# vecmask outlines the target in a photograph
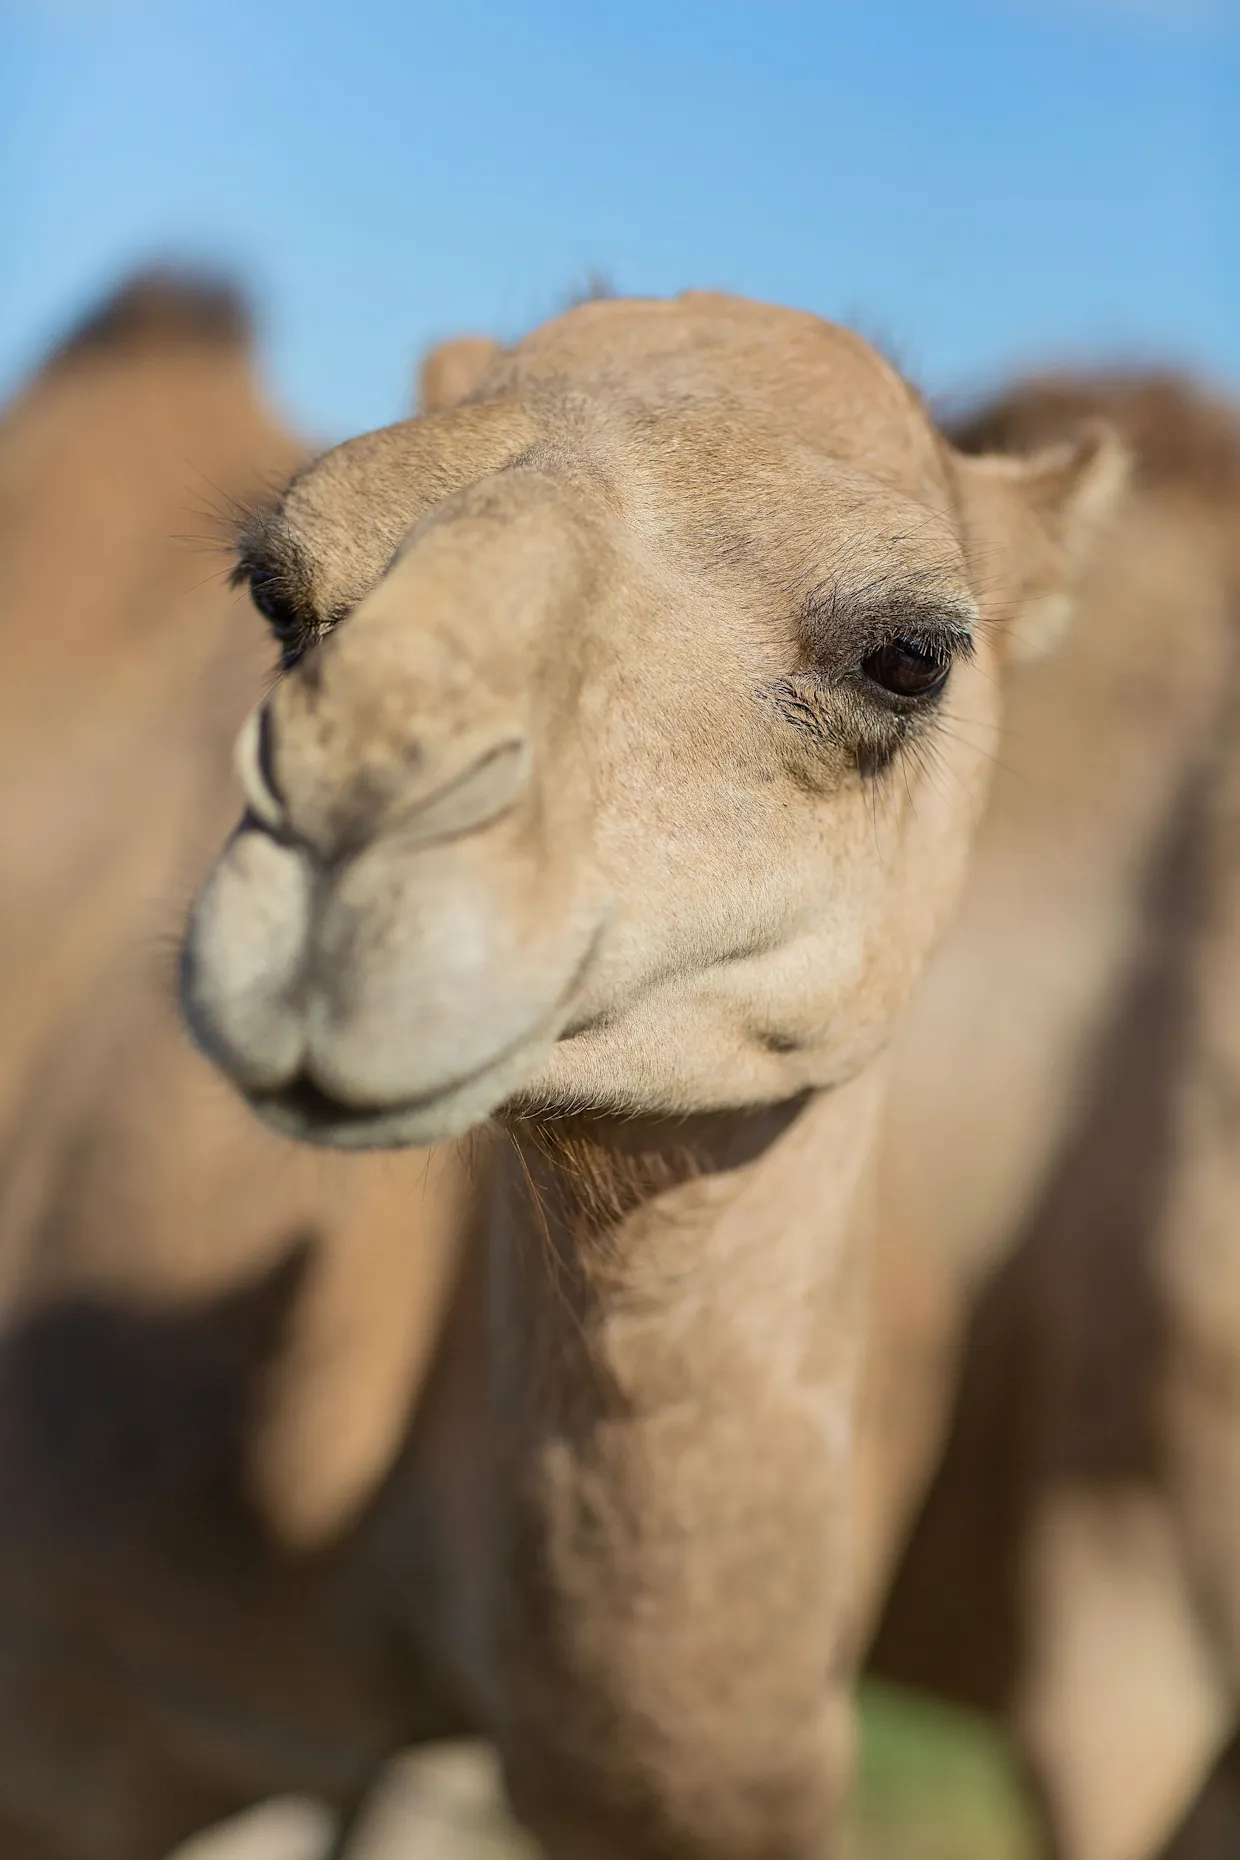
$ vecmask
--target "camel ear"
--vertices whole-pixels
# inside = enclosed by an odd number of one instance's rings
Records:
[[[501,351],[500,345],[487,337],[465,336],[438,344],[427,352],[421,365],[419,388],[419,412],[426,413],[442,411],[467,398],[479,385],[493,361]]]
[[[988,455],[959,459],[971,547],[983,583],[1001,588],[1000,610],[1005,619],[1011,657],[1019,662],[1038,658],[1058,644],[1072,617],[1080,584],[1124,496],[1131,473],[1131,454],[1114,428],[1102,421],[1084,424],[1074,440],[1022,456]]]

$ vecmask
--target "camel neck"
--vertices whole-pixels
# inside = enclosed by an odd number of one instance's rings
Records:
[[[693,1237],[707,1242],[715,1219],[748,1177],[809,1110],[812,1096],[803,1094],[782,1104],[674,1118],[622,1118],[608,1115],[547,1119],[512,1127],[514,1169],[507,1182],[515,1204],[511,1232],[525,1250],[533,1238],[562,1290],[566,1277],[636,1290],[646,1265],[657,1280],[658,1261],[643,1255],[642,1244],[668,1227],[688,1240],[687,1216]]]
[[[657,1770],[673,1796],[695,1779],[671,1776],[692,1714],[708,1714],[695,1748],[747,1732],[744,1746],[714,1751],[727,1773],[774,1761],[777,1739],[792,1739],[805,1756],[806,1824],[826,1811],[817,1794],[825,1769],[804,1750],[808,1724],[825,1736],[830,1676],[846,1666],[851,1421],[860,1321],[862,1215],[879,1100],[878,1081],[868,1076],[823,1096],[761,1112],[627,1126],[607,1120],[522,1128],[516,1136],[492,1236],[492,1554],[499,1558],[497,1653],[508,1709],[500,1733],[514,1787],[547,1839],[536,1805],[544,1783],[559,1801],[573,1776],[587,1799],[631,1800],[634,1854],[664,1850],[646,1842],[643,1788]],[[581,1829],[569,1829],[550,1852],[592,1852]],[[753,1853],[807,1852],[756,1837]]]

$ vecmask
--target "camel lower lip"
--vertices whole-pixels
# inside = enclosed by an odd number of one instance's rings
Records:
[[[597,924],[584,953],[554,1007],[515,1040],[489,1056],[482,1064],[435,1087],[432,1091],[405,1099],[367,1105],[351,1105],[325,1092],[308,1077],[301,1076],[272,1092],[246,1093],[252,1108],[272,1129],[301,1141],[329,1147],[368,1149],[414,1146],[454,1135],[478,1120],[479,1088],[498,1075],[503,1087],[481,1114],[488,1115],[520,1088],[524,1067],[521,1062],[556,1037],[566,1007],[581,986],[594,960],[605,925]],[[463,1120],[458,1120],[454,1110],[463,1104],[471,1107]]]
[[[385,1105],[354,1107],[333,1098],[309,1080],[301,1079],[273,1093],[256,1095],[252,1101],[259,1110],[285,1113],[308,1126],[336,1127],[352,1125],[364,1125],[394,1114],[427,1108],[460,1085],[469,1083],[471,1079],[464,1079],[426,1096]]]
[[[439,1124],[438,1114],[500,1067],[525,1042],[518,1042],[516,1047],[494,1056],[480,1067],[425,1094],[407,1099],[368,1106],[352,1106],[325,1093],[309,1079],[301,1078],[277,1091],[249,1096],[252,1107],[269,1126],[300,1141],[332,1147],[365,1149],[399,1146],[418,1141],[421,1124]]]

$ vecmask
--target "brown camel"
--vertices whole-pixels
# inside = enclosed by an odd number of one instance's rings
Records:
[[[1082,559],[1122,480],[1123,456],[1104,431],[1030,461],[968,459],[944,443],[906,384],[856,337],[814,319],[718,297],[582,305],[499,357],[463,405],[340,446],[303,473],[246,534],[241,569],[278,638],[287,672],[243,736],[238,760],[250,805],[194,909],[182,993],[197,1038],[275,1129],[338,1148],[443,1143],[499,1115],[477,1250],[441,1375],[428,1389],[412,1481],[423,1529],[409,1540],[409,1604],[434,1668],[499,1747],[517,1811],[551,1856],[755,1860],[835,1852],[847,1773],[853,1417],[866,1237],[874,1215],[885,1048],[959,889],[998,726],[999,674],[1016,643],[1034,649],[1057,631]]]
[[[390,1464],[419,1384],[470,1191],[452,1160],[313,1157],[269,1137],[189,1049],[177,1021],[172,948],[197,872],[235,804],[227,782],[228,746],[271,661],[247,604],[223,588],[216,557],[173,537],[204,526],[201,509],[284,478],[296,454],[253,390],[244,315],[226,294],[152,279],[125,292],[71,341],[0,421],[0,833],[4,871],[0,938],[0,1853],[4,1860],[158,1860],[185,1833],[275,1790],[305,1788],[345,1802],[362,1790],[384,1754],[421,1729],[416,1708],[390,1684],[402,1630],[380,1552],[356,1547],[367,1572],[346,1591],[341,1571],[279,1547],[343,1525]]]
[[[886,1136],[890,1174],[916,1139],[925,1159],[882,1231],[866,1449],[872,1555],[861,1559],[877,1599],[951,1400],[961,1328],[976,1305],[948,1451],[898,1580],[876,1653],[885,1670],[1008,1714],[1044,1800],[1054,1851],[1070,1860],[1152,1860],[1184,1815],[1235,1719],[1240,1677],[1240,1479],[1234,1471],[1240,1369],[1240,1281],[1234,1114],[1240,997],[1240,842],[1236,838],[1240,575],[1240,424],[1232,410],[1171,379],[1035,383],[981,414],[957,436],[970,449],[1043,446],[1101,414],[1125,432],[1139,465],[1133,492],[1082,587],[1082,616],[1059,653],[1011,679],[996,778],[962,907],[904,1027]],[[1214,1791],[1183,1835],[1183,1855],[1240,1849],[1240,1820],[1218,1832],[1224,1792]]]

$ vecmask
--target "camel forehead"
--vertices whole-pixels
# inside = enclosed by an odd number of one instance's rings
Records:
[[[494,377],[496,387],[536,403],[569,391],[599,405],[636,406],[651,414],[715,416],[742,436],[744,427],[777,434],[918,490],[927,472],[940,477],[938,441],[928,416],[910,387],[878,352],[854,332],[810,314],[719,294],[691,293],[672,300],[608,300],[581,305],[539,328],[517,345]]]
[[[809,314],[716,294],[695,293],[671,300],[608,300],[581,305],[537,329],[501,357],[476,397],[461,407],[361,436],[327,453],[293,488],[284,508],[312,519],[330,517],[333,500],[382,495],[419,478],[432,498],[526,456],[541,444],[558,445],[564,458],[582,447],[620,476],[628,463],[642,464],[646,445],[671,429],[701,446],[715,472],[727,473],[730,447],[739,479],[756,453],[774,464],[783,451],[793,476],[803,448],[873,475],[894,488],[938,501],[943,481],[941,444],[923,405],[893,367],[858,334]]]
[[[269,541],[279,562],[293,558],[319,612],[345,611],[381,573],[407,530],[453,491],[527,459],[562,469],[575,458],[597,468],[622,493],[626,485],[675,513],[700,515],[704,498],[724,514],[792,511],[823,490],[816,459],[948,518],[951,504],[938,436],[916,396],[893,368],[857,334],[810,315],[721,295],[694,294],[672,300],[610,300],[581,305],[535,331],[503,356],[472,403],[362,436],[328,452],[292,483]],[[879,515],[867,494],[859,520],[863,527]]]

